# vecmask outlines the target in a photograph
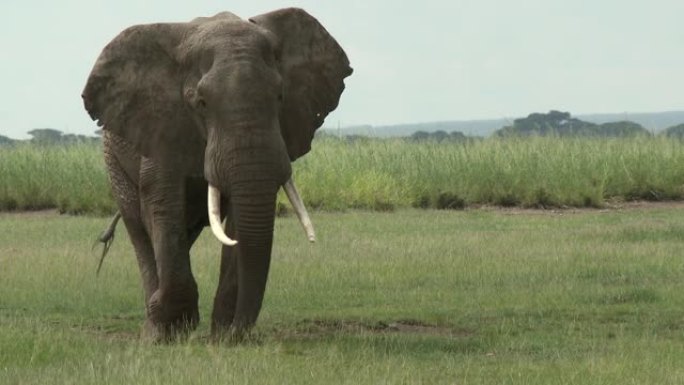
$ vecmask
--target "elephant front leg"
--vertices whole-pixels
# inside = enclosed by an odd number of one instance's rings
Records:
[[[140,180],[140,191],[143,217],[151,239],[155,257],[158,286],[147,301],[145,326],[143,332],[145,337],[156,341],[172,339],[179,334],[194,329],[199,321],[197,285],[192,274],[189,255],[189,244],[185,216],[184,184],[174,172],[165,170],[153,164],[148,160],[144,160],[141,169]]]

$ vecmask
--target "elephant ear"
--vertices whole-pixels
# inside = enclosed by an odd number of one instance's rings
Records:
[[[289,156],[292,161],[307,153],[310,149],[315,130],[322,125],[325,117],[337,107],[340,96],[345,87],[343,79],[352,73],[348,58],[343,50],[335,40],[316,19],[301,9],[287,8],[260,15],[249,19],[254,23],[270,31],[276,38],[277,50],[280,54],[280,69],[283,82],[283,99],[280,115],[281,132],[287,146]]]
[[[181,73],[175,52],[187,27],[185,24],[151,24],[131,27],[122,32],[104,48],[92,70],[82,95],[86,109],[98,125],[130,142],[142,155],[162,160],[170,160],[176,163],[192,166],[202,163],[197,154],[204,154],[197,146],[201,146],[203,140],[183,99]]]

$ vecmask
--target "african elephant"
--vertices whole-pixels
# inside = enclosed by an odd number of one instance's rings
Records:
[[[255,324],[261,308],[270,264],[277,191],[283,186],[313,240],[313,230],[291,179],[291,162],[308,153],[315,130],[321,126],[327,114],[336,108],[347,76],[353,73],[345,52],[319,22],[303,10],[291,8],[278,10],[245,20],[226,12],[184,23],[165,23],[133,26],[123,31],[103,49],[93,68],[82,95],[87,112],[103,129],[104,157],[116,201],[136,254],[145,294],[146,313],[142,336],[161,341],[195,328],[199,320],[197,286],[191,270],[189,249],[207,224],[223,244],[218,285],[213,306],[211,332],[214,338],[241,336]]]

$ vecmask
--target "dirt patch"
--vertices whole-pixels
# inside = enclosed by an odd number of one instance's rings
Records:
[[[70,323],[60,320],[48,321],[55,325],[61,325],[73,331],[87,334],[100,339],[111,341],[135,340],[139,338],[139,330],[130,330],[130,324],[133,320],[137,324],[140,317],[136,315],[114,315],[114,316],[85,323]]]
[[[294,325],[279,325],[250,334],[242,343],[252,343],[259,344],[267,340],[315,340],[338,335],[408,335],[442,337],[449,339],[473,336],[477,331],[443,325],[437,325],[413,319],[402,319],[391,321],[370,321],[327,319],[306,319],[298,322]],[[124,325],[119,322],[128,323],[132,317],[124,316],[116,316],[111,318],[101,320],[101,323],[75,324],[57,320],[49,322],[79,333],[84,333],[97,339],[110,342],[136,341],[140,339],[140,334],[138,330],[131,330],[129,325]],[[204,331],[190,332],[189,339],[201,343],[210,343],[211,337]]]
[[[657,202],[651,201],[632,201],[628,202],[622,202],[606,204],[609,208],[622,210],[625,209],[684,209],[684,201],[661,201]]]
[[[90,328],[88,329],[81,329],[90,334],[99,338],[109,341],[134,341],[139,339],[139,332],[123,331],[110,330],[102,329],[98,330],[96,329]]]
[[[0,211],[0,217],[49,217],[58,216],[61,214],[55,209],[47,209],[43,210],[21,211]]]
[[[639,210],[662,209],[684,209],[684,201],[662,201],[658,202],[650,201],[638,201],[620,202],[617,201],[613,202],[607,202],[604,207],[600,208],[584,207],[580,208],[572,207],[565,207],[544,209],[540,208],[507,207],[487,205],[474,205],[469,207],[470,210],[495,211],[507,215],[559,215],[589,213],[609,213],[619,211]]]
[[[473,330],[459,329],[447,326],[432,324],[417,320],[405,319],[404,320],[367,322],[354,320],[304,320],[296,324],[294,330],[282,331],[274,330],[274,334],[288,335],[293,335],[297,337],[320,337],[328,335],[341,334],[362,334],[366,333],[375,334],[409,334],[433,336],[458,337],[468,336],[474,334]]]
[[[684,209],[684,201],[610,201],[605,203],[603,207],[599,208],[591,207],[562,207],[540,208],[534,208],[514,206],[503,206],[484,204],[480,205],[474,204],[464,207],[465,210],[473,210],[494,211],[512,215],[521,214],[556,215],[584,213],[593,213],[612,212],[626,210],[672,209]],[[55,209],[45,209],[47,210],[25,211],[0,211],[0,217],[56,217],[69,214],[61,214]]]

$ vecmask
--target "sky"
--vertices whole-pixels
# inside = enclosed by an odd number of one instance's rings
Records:
[[[0,135],[24,139],[32,128],[54,128],[67,133],[92,134],[97,127],[84,110],[80,94],[100,50],[125,27],[141,23],[186,21],[228,10],[245,18],[292,5],[303,8],[320,21],[346,51],[354,71],[343,94],[338,109],[329,115],[324,126],[380,125],[457,120],[513,118],[556,109],[578,114],[597,113],[626,113],[684,110],[684,29],[681,23],[684,7],[683,0],[364,0],[291,0],[180,1],[176,0],[2,0],[0,7],[0,83]]]

